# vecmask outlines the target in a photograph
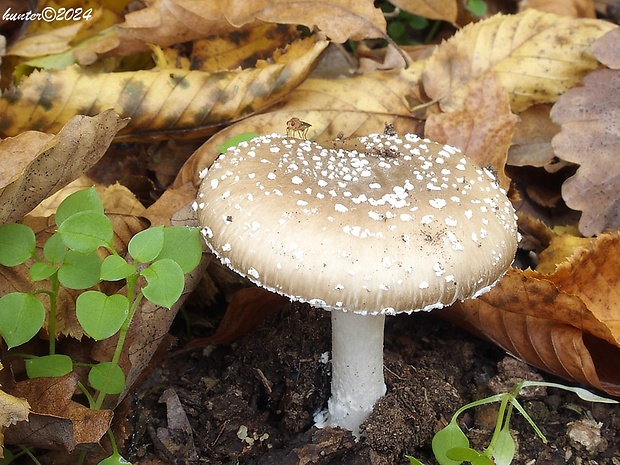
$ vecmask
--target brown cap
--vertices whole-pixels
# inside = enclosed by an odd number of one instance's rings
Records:
[[[207,244],[224,263],[260,286],[314,306],[363,313],[395,313],[438,308],[466,298],[474,297],[487,290],[503,275],[512,262],[517,246],[516,216],[513,207],[491,172],[468,161],[458,149],[426,140],[414,135],[371,135],[355,140],[356,150],[325,148],[314,142],[273,134],[242,143],[220,156],[213,166],[201,173],[203,180],[195,205]]]

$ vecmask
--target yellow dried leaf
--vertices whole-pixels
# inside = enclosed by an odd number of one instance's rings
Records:
[[[69,43],[73,40],[84,24],[83,22],[77,22],[63,27],[45,31],[26,36],[16,42],[7,50],[6,55],[28,57],[32,57],[60,53],[64,52],[70,48]]]
[[[172,69],[161,69],[113,73],[93,73],[75,66],[62,70],[34,73],[15,87],[4,92],[0,98],[0,112],[4,117],[2,135],[11,136],[32,128],[55,133],[65,122],[76,114],[92,113],[113,107],[122,116],[131,117],[131,122],[121,134],[137,137],[165,137],[174,132],[196,137],[213,132],[216,126],[248,115],[279,100],[305,79],[317,57],[328,44],[326,40],[313,36],[292,44],[270,65],[233,72],[211,73]]]
[[[438,101],[443,110],[460,110],[468,91],[466,85],[488,71],[495,73],[505,89],[509,92],[512,111],[517,113],[535,104],[553,102],[562,93],[577,84],[586,72],[597,67],[598,63],[589,50],[591,43],[616,26],[605,21],[592,19],[578,19],[530,10],[514,15],[497,15],[485,20],[466,26],[447,41],[441,44],[429,59],[424,73],[423,84],[428,96],[434,101]]]
[[[15,221],[21,218],[44,199],[78,177],[101,158],[119,129],[126,125],[128,121],[120,119],[118,115],[110,109],[94,117],[76,116],[65,125],[55,137],[28,132],[12,139],[3,140],[0,144],[0,206],[0,223]],[[19,160],[14,154],[20,154]]]
[[[425,126],[425,136],[435,141],[448,144],[457,147],[480,166],[491,165],[497,174],[497,178],[504,189],[508,189],[510,182],[504,171],[507,158],[507,151],[511,144],[512,135],[519,118],[511,113],[508,95],[496,76],[490,72],[480,78],[469,83],[467,87],[469,92],[464,102],[462,111],[447,113],[436,113],[429,116]]]
[[[28,418],[30,407],[27,401],[21,398],[16,397],[9,394],[0,389],[0,458],[3,458],[4,432],[5,428],[14,425],[18,422],[28,420]],[[0,363],[0,369],[3,367]]]
[[[519,11],[525,10],[527,8],[531,8],[550,13],[561,15],[576,17],[596,18],[596,13],[593,0],[525,0],[520,2],[519,3]]]

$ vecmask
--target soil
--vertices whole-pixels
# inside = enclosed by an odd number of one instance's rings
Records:
[[[117,417],[130,427],[124,444],[125,456],[136,463],[280,465],[315,464],[409,464],[406,455],[413,455],[427,465],[436,464],[430,446],[434,433],[446,424],[458,407],[477,399],[509,389],[521,379],[559,381],[514,359],[493,344],[476,338],[439,318],[438,313],[405,315],[388,318],[386,323],[384,361],[388,393],[376,405],[372,415],[362,426],[364,436],[357,442],[347,430],[313,427],[315,413],[325,408],[330,389],[330,321],[328,313],[298,304],[289,304],[270,316],[263,325],[231,344],[205,347],[191,352],[170,352],[163,361],[125,402],[126,414],[117,410]],[[523,417],[515,413],[510,426],[518,447],[513,464],[533,464],[620,465],[620,406],[584,402],[574,394],[555,389],[530,389],[518,399],[549,440],[544,445]],[[496,420],[497,403],[465,411],[458,421],[478,451],[488,444]],[[192,321],[209,321],[215,327],[221,317],[222,308],[196,310],[185,317]],[[172,331],[181,347],[189,340],[186,329],[187,320],[179,317]]]

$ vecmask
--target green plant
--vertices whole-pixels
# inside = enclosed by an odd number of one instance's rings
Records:
[[[510,433],[509,426],[513,408],[516,408],[532,427],[543,442],[547,442],[544,435],[518,401],[517,397],[523,388],[530,386],[543,386],[563,389],[575,393],[582,399],[590,402],[611,403],[617,403],[617,401],[598,396],[582,388],[565,386],[560,384],[547,382],[522,381],[516,384],[511,391],[484,398],[465,405],[456,411],[451,420],[444,428],[436,433],[432,441],[432,449],[436,459],[440,465],[458,465],[465,462],[474,465],[508,465],[512,462],[515,452],[515,443]],[[496,425],[489,444],[485,450],[480,452],[470,447],[469,440],[458,425],[457,418],[467,409],[495,402],[500,402]],[[424,465],[420,461],[413,457],[407,456],[411,465]]]
[[[119,335],[111,360],[89,365],[88,386],[78,383],[93,409],[101,409],[106,396],[123,393],[125,386],[125,374],[119,364],[129,327],[143,297],[159,306],[170,308],[181,296],[184,286],[184,276],[197,266],[201,258],[202,246],[198,228],[156,226],[142,231],[133,236],[128,244],[128,259],[123,258],[113,246],[114,229],[95,190],[91,188],[71,194],[58,207],[55,218],[57,229],[45,242],[41,256],[37,253],[36,234],[26,225],[17,223],[0,226],[0,265],[11,267],[26,264],[32,283],[48,283],[31,292],[12,292],[0,297],[0,334],[10,350],[27,342],[42,329],[47,315],[48,321],[49,346],[46,355],[40,356],[21,354],[25,359],[26,371],[29,378],[58,377],[72,372],[76,364],[69,355],[56,353],[56,336],[57,300],[61,287],[80,291],[75,303],[76,316],[85,334],[97,341]],[[125,283],[124,289],[110,295],[93,288],[104,281]],[[101,463],[127,463],[118,453],[110,431],[114,453]]]

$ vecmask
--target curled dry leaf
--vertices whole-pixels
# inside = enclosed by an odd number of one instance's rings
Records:
[[[284,53],[278,54],[273,64],[259,63],[256,67],[233,72],[209,73],[176,69],[160,69],[112,73],[93,73],[75,66],[61,70],[35,72],[15,87],[9,89],[0,96],[0,111],[4,116],[2,135],[11,136],[34,127],[45,132],[56,132],[74,114],[98,112],[102,109],[113,108],[122,116],[131,118],[131,122],[121,134],[147,137],[153,133],[162,138],[171,133],[180,132],[196,137],[213,132],[218,125],[241,118],[272,104],[283,97],[305,79],[316,59],[329,42],[315,36],[289,44]]]
[[[487,73],[467,85],[469,91],[464,101],[463,110],[447,113],[436,113],[429,116],[425,126],[425,137],[457,147],[480,166],[492,166],[502,187],[507,190],[511,182],[504,172],[507,158],[507,151],[511,144],[512,136],[519,118],[511,113],[508,94],[501,85],[498,78],[492,73]]]
[[[77,446],[97,444],[110,426],[113,414],[110,410],[92,410],[72,400],[72,396],[77,388],[78,376],[72,373],[63,377],[57,378],[41,378],[23,381],[17,383],[11,387],[10,391],[13,395],[27,399],[31,407],[31,413],[27,422],[20,422],[6,431],[5,439],[8,444],[17,444],[48,449],[63,449],[69,452],[75,450]]]
[[[536,271],[511,269],[503,279],[488,293],[475,300],[469,300],[454,306],[445,313],[448,318],[490,339],[510,352],[535,366],[562,377],[584,383],[616,396],[620,395],[620,297],[619,293],[620,259],[620,233],[602,235],[593,242],[591,247],[577,249],[573,256],[560,264],[552,274],[544,274]]]
[[[490,18],[467,26],[439,46],[429,59],[423,77],[424,90],[431,99],[438,102],[443,110],[460,110],[468,92],[467,84],[488,71],[495,73],[505,89],[509,92],[512,111],[518,113],[535,104],[554,102],[560,94],[577,84],[586,72],[597,67],[598,63],[589,50],[589,44],[616,26],[603,20],[577,19],[529,10],[516,15],[497,15]]]
[[[44,199],[78,177],[102,157],[117,132],[127,124],[127,120],[122,120],[113,110],[107,110],[94,117],[76,116],[69,120],[55,137],[28,132],[14,138],[0,142],[0,214],[0,223],[12,222],[21,218]]]
[[[583,79],[584,86],[573,88],[560,97],[550,113],[554,122],[561,125],[561,131],[552,140],[553,147],[557,156],[566,161],[580,165],[576,173],[562,185],[562,195],[568,207],[583,212],[578,225],[580,232],[587,236],[595,235],[608,228],[616,229],[620,228],[620,166],[617,155],[620,150],[620,70],[601,69],[591,73]]]
[[[554,163],[555,154],[552,147],[551,142],[552,138],[559,132],[560,127],[551,120],[550,115],[551,106],[548,104],[542,104],[533,106],[519,114],[520,121],[516,127],[512,139],[512,144],[509,149],[507,163],[508,165],[521,167],[524,166],[545,167],[548,171],[555,171],[557,163]]]

